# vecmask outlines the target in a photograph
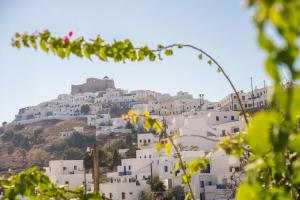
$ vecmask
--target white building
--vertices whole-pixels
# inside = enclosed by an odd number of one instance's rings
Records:
[[[90,126],[95,126],[97,128],[101,126],[110,125],[111,121],[110,115],[108,114],[100,114],[96,115],[88,115],[87,118],[87,125]]]
[[[167,156],[164,151],[156,152],[153,146],[158,142],[158,138],[154,135],[147,132],[142,134],[138,134],[137,143],[140,150],[136,150],[136,158],[126,159],[122,159],[121,165],[117,167],[117,171],[106,175],[112,180],[108,183],[100,184],[101,191],[108,197],[116,200],[127,199],[136,199],[141,191],[150,189],[147,181],[152,177],[157,176],[169,188],[181,185],[181,176],[182,172],[179,170],[174,173],[173,169],[178,160],[174,156],[175,150],[171,149],[171,157]],[[239,118],[236,112],[214,112],[202,111],[203,112],[194,113],[190,116],[179,116],[169,117],[165,119],[169,125],[168,133],[176,131],[180,132],[179,138],[175,139],[175,143],[180,144],[184,147],[181,153],[185,162],[189,162],[202,156],[206,156],[217,143],[224,135],[223,130],[231,130],[231,134],[235,134],[234,127],[239,128],[239,132],[243,127],[243,122]],[[240,164],[238,159],[226,155],[222,150],[214,153],[210,156],[211,160],[209,166],[205,169],[201,170],[196,174],[192,176],[191,183],[194,194],[197,199],[204,199],[208,200],[219,199],[233,199],[233,191],[229,188],[234,171],[238,171]],[[191,146],[198,146],[197,150],[191,150]]]
[[[83,160],[53,160],[49,162],[49,167],[45,167],[46,175],[48,175],[51,181],[59,186],[68,185],[71,190],[75,188],[76,187],[80,187],[80,186],[84,187],[86,182],[86,185],[87,191],[91,191],[92,189],[91,187],[93,183],[92,177],[92,173],[85,173],[83,165]]]

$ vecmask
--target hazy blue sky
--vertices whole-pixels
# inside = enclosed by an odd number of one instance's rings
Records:
[[[217,100],[229,93],[231,89],[223,77],[217,73],[215,68],[197,60],[197,54],[190,50],[175,51],[175,56],[167,58],[163,61],[120,64],[110,63],[103,63],[97,60],[93,62],[72,57],[71,60],[61,60],[55,56],[31,49],[23,49],[19,51],[10,46],[10,40],[15,32],[31,32],[48,28],[54,35],[61,36],[72,30],[75,37],[82,35],[86,37],[93,37],[99,34],[108,41],[129,38],[136,44],[140,45],[145,44],[154,47],[159,43],[168,44],[176,42],[193,44],[206,50],[222,64],[239,89],[250,90],[250,77],[254,76],[254,85],[262,86],[265,78],[262,66],[264,55],[257,45],[255,30],[251,22],[250,13],[246,11],[241,0],[191,0],[187,1],[171,0],[87,0],[83,1],[75,0],[0,0],[0,89],[1,93],[0,104],[0,121],[12,121],[19,108],[31,105],[35,105],[43,101],[53,99],[60,93],[70,93],[70,85],[82,83],[89,77],[101,78],[106,75],[113,78],[117,87],[131,90],[140,89],[147,89],[174,94],[181,90],[190,92],[196,96],[200,93],[204,93],[206,98]]]

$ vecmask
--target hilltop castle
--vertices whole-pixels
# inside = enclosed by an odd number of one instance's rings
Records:
[[[92,78],[88,78],[86,81],[86,83],[78,85],[72,85],[71,88],[71,93],[72,95],[80,93],[91,92],[105,91],[107,89],[115,89],[114,80],[109,78],[106,76],[102,79]]]

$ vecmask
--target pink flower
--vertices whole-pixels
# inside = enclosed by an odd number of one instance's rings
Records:
[[[68,36],[64,36],[62,39],[63,43],[67,43],[69,41],[69,37]]]
[[[69,38],[70,37],[74,34],[73,33],[71,30],[68,34]]]
[[[43,32],[44,33],[48,33],[50,31],[48,29],[44,29]]]

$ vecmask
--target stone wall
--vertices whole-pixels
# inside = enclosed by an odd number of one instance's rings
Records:
[[[107,89],[115,89],[114,80],[107,77],[102,78],[104,79],[88,78],[86,81],[86,83],[78,85],[72,85],[71,88],[71,93],[72,95],[80,93],[91,92],[103,91]]]

